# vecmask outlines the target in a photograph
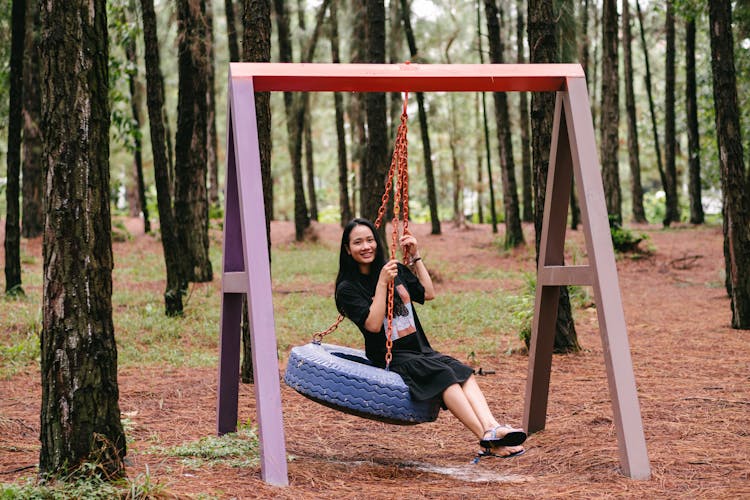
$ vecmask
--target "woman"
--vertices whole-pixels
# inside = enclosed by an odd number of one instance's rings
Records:
[[[508,457],[524,453],[521,444],[527,439],[524,431],[499,424],[492,414],[469,366],[433,350],[424,333],[412,303],[434,299],[435,293],[431,278],[420,255],[416,238],[407,232],[399,239],[403,254],[410,262],[408,267],[395,260],[386,261],[383,247],[373,224],[369,220],[358,218],[348,223],[343,232],[340,253],[340,265],[336,283],[335,299],[338,310],[358,326],[364,337],[367,357],[377,366],[385,367],[387,314],[387,292],[389,283],[393,281],[395,286],[392,328],[392,359],[389,369],[401,375],[415,401],[441,397],[443,403],[480,441],[480,447],[493,449],[495,454]]]

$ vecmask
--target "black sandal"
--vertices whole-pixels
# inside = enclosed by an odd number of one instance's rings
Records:
[[[524,431],[518,430],[512,430],[501,437],[497,437],[497,430],[505,428],[512,429],[512,427],[503,424],[485,432],[485,436],[489,433],[491,438],[487,439],[481,439],[479,445],[484,448],[489,449],[500,447],[515,446],[521,445],[527,439],[527,435]]]

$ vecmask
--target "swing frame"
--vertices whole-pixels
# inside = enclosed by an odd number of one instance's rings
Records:
[[[242,296],[247,295],[260,447],[261,477],[267,483],[286,486],[288,479],[278,362],[254,94],[258,91],[413,92],[441,91],[486,92],[532,91],[557,92],[537,274],[537,283],[523,419],[525,429],[529,434],[545,428],[559,289],[563,285],[588,285],[593,287],[622,473],[634,479],[649,479],[650,469],[617,274],[586,83],[582,67],[577,64],[492,64],[444,65],[394,64],[230,63],[228,83],[227,150],[221,316],[217,400],[217,434],[235,432],[238,414],[239,373]],[[572,178],[577,190],[589,264],[585,265],[564,265],[564,242]]]

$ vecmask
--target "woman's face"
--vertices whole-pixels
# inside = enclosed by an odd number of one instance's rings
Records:
[[[357,225],[351,231],[349,237],[349,242],[346,250],[359,265],[361,269],[366,269],[374,261],[377,248],[377,243],[371,229],[365,225]]]

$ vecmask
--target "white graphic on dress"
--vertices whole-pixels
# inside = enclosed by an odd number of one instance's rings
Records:
[[[406,288],[403,284],[396,285],[396,291],[401,299],[402,305],[399,311],[394,303],[394,313],[392,321],[391,341],[406,336],[416,332],[416,327],[412,305],[409,294]],[[384,328],[387,333],[388,327],[388,321],[387,316],[384,320]]]

